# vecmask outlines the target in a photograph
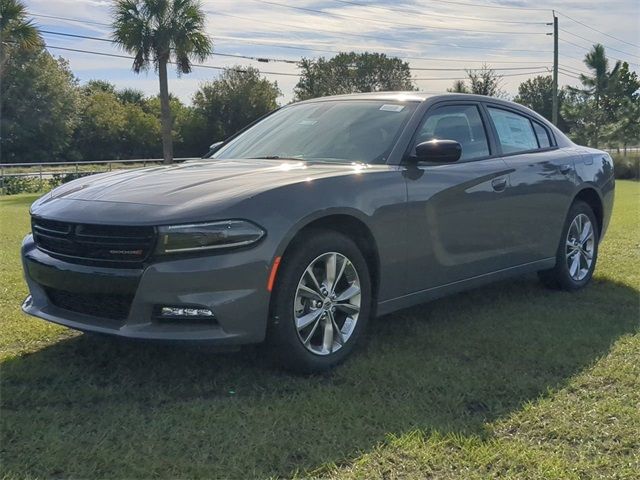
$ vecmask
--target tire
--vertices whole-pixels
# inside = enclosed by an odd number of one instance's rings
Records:
[[[537,272],[543,284],[550,288],[568,291],[574,291],[585,287],[591,280],[597,261],[599,238],[599,229],[597,220],[590,206],[582,201],[575,201],[568,212],[556,254],[556,265],[553,269]],[[579,229],[583,237],[587,228],[587,219],[590,226],[590,233],[581,242],[577,234]],[[579,244],[580,248],[575,247]]]
[[[282,368],[300,373],[319,373],[335,367],[350,355],[364,331],[370,317],[372,304],[370,275],[366,261],[356,244],[348,237],[337,232],[325,230],[312,230],[298,238],[283,258],[278,272],[272,300],[270,321],[267,337],[267,348],[271,355]],[[335,257],[335,287],[333,299],[331,293],[331,275],[327,275],[328,265],[332,265]]]

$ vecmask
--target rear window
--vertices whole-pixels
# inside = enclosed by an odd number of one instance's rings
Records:
[[[538,140],[533,128],[532,123],[528,117],[506,110],[489,107],[489,112],[496,129],[503,153],[507,154],[534,150],[538,149]]]

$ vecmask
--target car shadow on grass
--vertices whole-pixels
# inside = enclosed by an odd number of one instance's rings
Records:
[[[596,281],[587,289],[578,293],[550,292],[530,277],[498,284],[373,320],[363,345],[349,362],[327,375],[307,377],[295,376],[272,369],[255,347],[235,354],[215,355],[207,351],[81,335],[2,364],[2,468],[6,476],[143,477],[249,478],[271,476],[289,477],[329,463],[345,461],[385,441],[388,435],[417,430],[486,435],[485,423],[503,417],[567,382],[572,376],[597,361],[621,335],[636,332],[639,291],[609,281]]]

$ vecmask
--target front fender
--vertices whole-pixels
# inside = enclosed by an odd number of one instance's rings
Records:
[[[271,243],[273,259],[284,254],[291,242],[300,231],[312,222],[335,215],[345,215],[355,219],[366,226],[375,240],[379,257],[381,281],[378,292],[379,298],[390,298],[403,294],[406,266],[406,188],[405,181],[397,167],[382,165],[369,168],[364,172],[329,178],[317,179],[285,186],[266,191],[246,200],[227,212],[229,218],[246,218],[264,226],[267,231],[267,241]]]

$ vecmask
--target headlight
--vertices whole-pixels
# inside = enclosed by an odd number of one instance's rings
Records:
[[[240,220],[229,220],[225,221],[187,225],[163,226],[158,228],[159,234],[158,253],[192,252],[196,251],[245,246],[257,242],[266,234],[263,230],[251,222]]]

